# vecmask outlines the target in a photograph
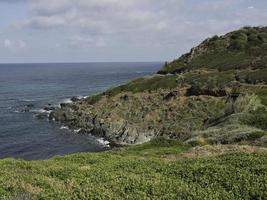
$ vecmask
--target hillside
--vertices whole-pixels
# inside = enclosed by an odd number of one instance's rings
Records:
[[[160,136],[179,140],[186,143],[221,144],[244,143],[249,144],[266,145],[267,116],[266,112],[267,98],[267,28],[254,28],[246,27],[219,37],[217,36],[206,40],[197,47],[193,48],[190,53],[184,55],[163,67],[157,74],[137,79],[126,84],[69,105],[64,105],[49,116],[73,128],[82,128],[82,132],[89,133],[106,138],[116,144],[139,144]]]
[[[192,48],[190,52],[184,55],[163,67],[158,73],[163,74],[171,73],[172,74],[184,72],[199,69],[216,70],[220,71],[233,70],[240,70],[249,69],[253,70],[260,69],[266,70],[267,56],[267,27],[245,27],[239,30],[234,31],[222,36],[216,36],[209,38],[202,42],[198,47]],[[263,80],[267,81],[266,80],[266,75],[264,80],[264,77],[262,76]]]

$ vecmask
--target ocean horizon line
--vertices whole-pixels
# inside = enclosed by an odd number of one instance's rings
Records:
[[[89,62],[91,61],[85,62],[64,62],[58,61],[60,62],[5,62],[1,63],[0,61],[0,65],[10,65],[27,64],[87,64],[91,63],[94,64],[101,63],[99,64],[104,63],[163,63],[166,61],[95,61]]]

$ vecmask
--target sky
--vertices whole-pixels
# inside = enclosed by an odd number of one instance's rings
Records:
[[[267,0],[261,0],[0,0],[0,63],[59,62],[90,62],[143,61],[170,61],[189,51],[192,47],[197,45],[203,40],[214,35],[220,35],[245,26],[267,26]]]

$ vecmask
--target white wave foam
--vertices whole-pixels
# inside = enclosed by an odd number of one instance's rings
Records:
[[[96,140],[98,141],[97,142],[102,145],[106,147],[110,147],[110,142],[104,139],[105,138],[100,138]]]
[[[62,103],[72,103],[74,102],[70,99],[72,98],[67,98],[63,100]]]
[[[78,134],[81,130],[81,129],[82,128],[73,130],[74,133]]]
[[[63,130],[69,130],[69,127],[65,126],[61,126],[60,129]]]
[[[49,111],[42,109],[32,109],[34,110],[30,110],[29,112],[34,113],[39,113],[44,114],[42,113],[46,114],[49,114],[53,111]]]
[[[28,102],[33,102],[37,100],[35,99],[21,99],[21,101]]]

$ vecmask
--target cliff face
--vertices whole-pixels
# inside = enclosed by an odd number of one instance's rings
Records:
[[[51,113],[50,117],[73,128],[81,128],[83,132],[89,133],[106,138],[116,144],[136,144],[145,142],[159,136],[178,139],[183,142],[194,144],[227,143],[235,143],[242,142],[266,145],[267,115],[266,107],[267,101],[267,28],[245,28],[219,37],[215,37],[206,40],[187,54],[165,66],[158,74],[133,80],[127,84],[109,90],[105,92],[74,103],[65,105]],[[252,119],[257,119],[254,124]]]

